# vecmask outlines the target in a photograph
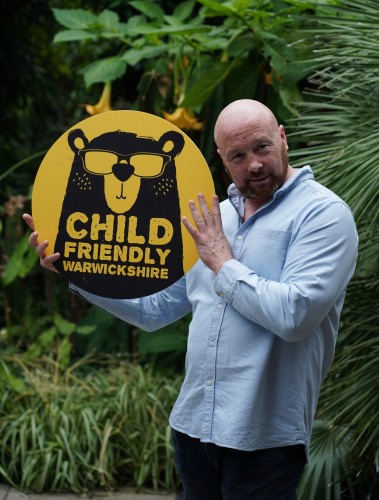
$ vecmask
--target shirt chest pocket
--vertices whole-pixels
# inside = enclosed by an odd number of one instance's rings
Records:
[[[291,232],[283,231],[260,229],[252,229],[245,235],[238,259],[240,261],[256,272],[259,275],[266,278],[279,281],[285,263],[286,257],[292,234]]]

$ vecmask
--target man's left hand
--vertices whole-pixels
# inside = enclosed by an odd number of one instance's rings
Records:
[[[223,230],[221,218],[219,200],[215,194],[212,198],[212,210],[209,209],[206,202],[203,194],[199,194],[198,199],[200,212],[193,200],[189,200],[189,205],[196,227],[185,217],[182,218],[182,222],[194,240],[200,258],[204,263],[208,267],[217,274],[225,262],[233,258],[232,250]]]

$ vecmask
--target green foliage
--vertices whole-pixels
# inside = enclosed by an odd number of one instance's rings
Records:
[[[168,414],[177,395],[181,380],[179,376],[169,379],[154,374],[150,368],[102,357],[83,359],[68,369],[62,370],[60,366],[49,359],[27,361],[20,358],[3,358],[0,365],[9,377],[0,377],[0,478],[26,491],[72,491],[78,493],[89,493],[98,488],[109,490],[130,484],[138,489],[173,490],[178,482],[174,470],[170,428],[168,424]],[[13,387],[15,376],[24,381],[24,386]]]
[[[46,329],[41,328],[40,332],[36,338],[28,347],[25,353],[25,359],[30,360],[41,357],[44,353],[48,352],[52,353],[56,352],[56,356],[57,362],[62,369],[68,368],[71,360],[70,356],[72,347],[71,341],[71,337],[74,332],[86,335],[93,332],[96,328],[94,325],[81,327],[77,326],[73,323],[66,320],[59,314],[55,314],[53,318],[53,323],[50,327],[50,317],[41,318],[40,326],[47,321],[48,325]]]
[[[378,316],[377,299],[377,288],[373,288],[371,283],[355,279],[349,288],[344,310],[335,358],[330,371],[322,387],[312,439],[309,464],[302,478],[299,490],[300,498],[315,500],[322,498],[336,500],[346,498],[346,491],[351,499],[376,498],[378,494],[378,485],[376,481],[379,432],[377,421],[378,396],[379,390],[378,369],[379,343],[377,327]]]
[[[348,491],[349,498],[376,498],[379,494],[377,471],[379,432],[377,422],[377,410],[379,406],[378,366],[379,338],[377,325],[379,320],[378,298],[379,294],[379,198],[378,194],[379,176],[377,165],[379,161],[378,104],[379,54],[377,48],[379,40],[378,0],[345,0],[332,7],[326,7],[314,18],[302,35],[313,44],[314,63],[317,68],[311,78],[305,101],[298,106],[302,113],[297,121],[294,137],[303,146],[290,154],[296,163],[310,163],[314,168],[316,178],[339,194],[350,206],[356,218],[360,238],[359,255],[356,273],[346,298],[334,363],[323,385],[319,401],[316,426],[312,437],[310,462],[301,483],[300,494],[308,500],[321,498],[338,500],[346,497]]]
[[[0,149],[1,153],[0,190],[0,350],[25,351],[46,326],[39,323],[40,318],[49,316],[51,325],[55,311],[60,311],[68,320],[72,320],[71,301],[66,282],[52,277],[38,268],[36,255],[27,243],[30,232],[20,218],[24,211],[30,212],[30,200],[33,183],[39,163],[49,147],[67,128],[77,122],[83,115],[83,109],[80,105],[89,94],[77,82],[81,81],[80,75],[72,72],[72,67],[80,66],[83,53],[80,47],[73,55],[68,45],[51,43],[57,27],[50,8],[59,2],[54,0],[48,2],[15,0],[4,6],[0,20],[0,34],[4,49],[1,53],[0,58],[4,70],[1,82],[0,103],[2,111],[0,118]],[[86,1],[68,0],[64,3],[69,7],[76,4],[87,5]]]
[[[320,180],[334,189],[349,203],[353,210],[358,223],[363,222],[371,228],[378,226],[379,216],[377,190],[379,179],[375,166],[379,159],[379,151],[377,143],[377,127],[379,118],[376,110],[379,102],[378,97],[379,57],[377,49],[378,37],[378,23],[373,20],[373,13],[379,4],[376,0],[366,2],[345,0],[342,8],[331,8],[322,16],[315,17],[316,27],[308,29],[308,36],[315,32],[314,63],[319,68],[311,79],[313,90],[308,91],[308,99],[300,105],[302,112],[301,118],[298,123],[299,135],[309,146],[296,152],[295,158],[311,158]]]
[[[301,55],[291,43],[293,39],[292,30],[299,24],[295,15],[305,9],[291,2],[249,1],[218,2],[201,0],[184,2],[176,6],[169,16],[158,3],[134,1],[129,4],[137,11],[125,22],[121,21],[118,14],[109,10],[105,10],[96,15],[83,9],[53,9],[55,19],[65,29],[55,35],[54,42],[82,42],[87,44],[89,53],[94,43],[107,56],[95,59],[81,69],[87,87],[102,82],[113,81],[123,76],[130,66],[145,65],[159,74],[172,73],[173,93],[162,90],[170,99],[164,103],[164,109],[172,109],[177,105],[196,109],[199,113],[219,85],[226,83],[235,67],[249,65],[250,83],[238,97],[253,97],[257,92],[257,81],[266,79],[266,84],[272,86],[279,112],[288,116],[297,113],[291,102],[300,98],[299,83],[308,73],[308,65],[301,62]],[[235,72],[228,86],[237,86],[241,91],[239,74]],[[152,111],[159,115],[157,106]],[[296,70],[292,65],[296,62]]]

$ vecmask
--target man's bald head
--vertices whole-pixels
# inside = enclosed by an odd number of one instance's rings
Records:
[[[284,127],[278,123],[272,111],[261,103],[254,100],[243,99],[233,102],[222,110],[216,122],[214,134],[217,150],[223,162],[224,167],[229,176],[245,199],[254,200],[255,208],[261,203],[266,202],[276,190],[280,188],[293,172],[288,163],[288,147]]]
[[[218,148],[222,145],[225,134],[232,134],[242,127],[252,122],[256,123],[256,125],[263,124],[267,127],[274,129],[278,129],[278,123],[274,115],[270,109],[258,101],[247,99],[242,99],[233,102],[226,106],[221,112],[216,122],[214,132],[214,139]]]

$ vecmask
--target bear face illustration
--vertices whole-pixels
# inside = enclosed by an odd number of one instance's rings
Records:
[[[183,275],[183,249],[181,231],[179,196],[177,187],[175,159],[184,147],[184,137],[177,131],[168,131],[157,140],[118,130],[104,133],[89,141],[82,129],[76,128],[68,134],[68,144],[74,155],[61,212],[54,251],[59,251],[62,257],[57,262],[58,269],[63,270],[72,282],[93,293],[116,298],[130,298],[151,294],[173,283]]]
[[[76,129],[69,134],[68,142],[76,157],[75,161],[79,163],[79,170],[82,165],[87,174],[92,174],[91,182],[95,182],[94,175],[102,177],[104,184],[104,194],[109,208],[116,213],[124,213],[131,209],[140,192],[142,179],[160,177],[164,171],[167,164],[173,160],[181,151],[184,145],[184,139],[182,135],[174,131],[167,132],[157,141],[148,137],[139,137],[135,134],[120,131],[105,133],[89,142],[81,129]],[[83,145],[82,149],[78,145],[81,141]]]

